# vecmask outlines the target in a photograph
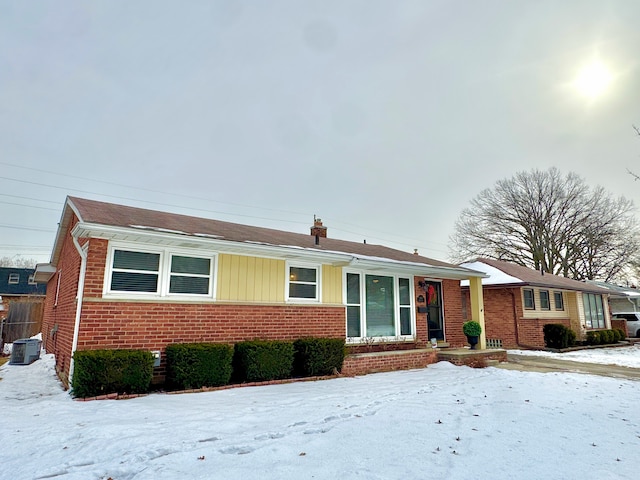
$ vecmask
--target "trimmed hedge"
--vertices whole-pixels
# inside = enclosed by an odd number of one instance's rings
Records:
[[[235,344],[235,349],[233,362],[234,380],[240,382],[265,381],[279,379],[290,378],[293,372],[294,352],[293,342],[284,341],[273,341],[255,340],[253,341],[246,341]]]
[[[152,380],[154,359],[151,352],[144,350],[87,350],[83,351],[76,351],[73,356],[74,362],[74,369],[72,381],[72,395],[83,398],[115,393],[126,393],[135,394],[148,392]]]
[[[294,365],[294,374],[297,376],[313,376],[330,375],[337,371],[339,372],[342,368],[346,352],[345,343],[343,339],[328,338],[313,338],[309,337],[296,340],[293,345],[295,350]]]
[[[573,331],[562,324],[545,324],[543,328],[545,346],[549,348],[562,349],[575,345],[576,335]]]
[[[167,346],[165,350],[167,365],[166,382],[167,388],[177,390],[226,385],[230,382],[232,372],[233,346],[224,344],[200,343],[191,343],[187,344],[172,344]]]
[[[620,329],[615,329],[613,330],[602,330],[588,331],[586,340],[588,345],[599,345],[614,344],[620,341],[625,339],[625,333]]]

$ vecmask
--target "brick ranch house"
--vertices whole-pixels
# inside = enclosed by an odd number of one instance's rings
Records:
[[[529,268],[502,261],[483,258],[461,264],[464,267],[483,272],[488,276],[482,281],[485,312],[486,340],[489,347],[506,348],[531,347],[536,348],[544,348],[543,326],[548,323],[560,323],[572,329],[580,339],[585,339],[587,331],[612,328],[608,302],[608,295],[610,291],[593,284],[537,271]],[[462,281],[463,305],[470,301],[467,282]]]
[[[381,246],[327,238],[327,230],[318,219],[307,235],[68,197],[63,210],[50,262],[36,266],[36,281],[47,282],[43,335],[46,351],[55,354],[58,374],[67,383],[73,373],[73,354],[76,350],[99,349],[146,349],[160,353],[161,362],[153,377],[160,382],[164,374],[164,349],[168,344],[182,342],[207,342],[230,343],[251,339],[294,339],[308,336],[344,338],[351,352],[342,371],[347,374],[423,366],[436,360],[435,350],[427,347],[431,337],[458,347],[466,343],[461,331],[462,319],[460,280],[466,279],[471,286],[470,304],[476,319],[482,322],[482,274],[466,268]]]

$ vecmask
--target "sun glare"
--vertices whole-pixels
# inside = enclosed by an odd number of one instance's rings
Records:
[[[599,61],[593,61],[586,65],[579,71],[574,83],[575,88],[580,94],[591,99],[594,99],[603,95],[608,89],[612,80],[612,75],[607,66]]]

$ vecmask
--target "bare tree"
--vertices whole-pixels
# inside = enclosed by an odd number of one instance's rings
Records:
[[[633,211],[633,202],[622,197],[615,198],[601,187],[591,188],[575,172],[563,176],[555,167],[545,171],[518,172],[513,178],[498,181],[493,188],[482,191],[461,214],[456,223],[454,233],[451,237],[451,258],[458,263],[474,257],[485,257],[503,260],[547,272],[581,280],[586,279],[612,280],[633,262],[639,250],[638,227]]]
[[[9,256],[0,257],[0,267],[5,267],[28,268],[35,268],[37,261],[32,258],[24,258],[18,255],[19,256],[7,257]]]

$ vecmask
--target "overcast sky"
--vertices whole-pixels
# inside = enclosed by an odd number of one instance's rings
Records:
[[[640,205],[640,186],[625,169],[640,171],[640,140],[631,125],[640,125],[640,0],[526,1],[522,0],[290,1],[42,1],[2,0],[0,6],[0,254],[48,261],[65,197],[69,195],[286,230],[308,233],[315,214],[324,221],[329,237],[383,244],[447,261],[449,240],[456,218],[474,195],[518,171],[557,166],[562,172],[576,171],[592,186],[599,185]],[[602,90],[588,94],[577,87],[578,72],[595,62],[603,71]]]

